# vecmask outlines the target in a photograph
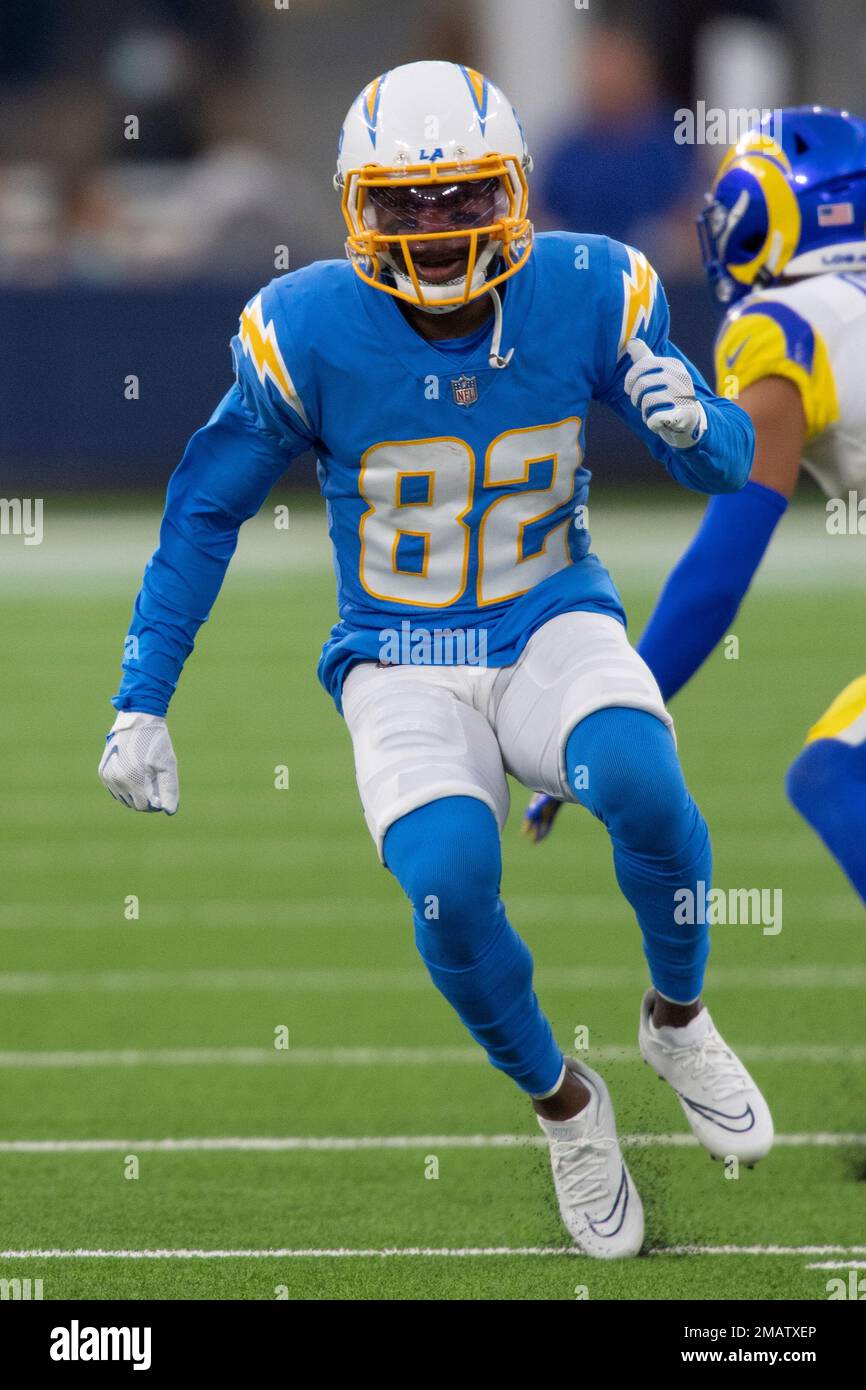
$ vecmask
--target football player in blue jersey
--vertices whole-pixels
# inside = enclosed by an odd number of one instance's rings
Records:
[[[237,381],[189,445],[170,483],[159,543],[136,600],[114,724],[100,766],[103,781],[121,802],[138,810],[177,810],[178,773],[164,716],[185,660],[217,594],[244,520],[256,512],[294,456],[314,448],[335,556],[339,617],[324,648],[318,672],[351,731],[360,798],[379,856],[413,903],[416,944],[431,977],[490,1059],[530,1096],[548,1142],[560,1212],[577,1247],[597,1257],[634,1255],[644,1239],[642,1204],[621,1155],[609,1092],[598,1073],[562,1053],[533,991],[531,956],[501,903],[500,834],[508,812],[507,772],[532,789],[583,804],[609,829],[618,881],[639,922],[652,983],[641,1005],[639,1042],[643,1057],[675,1088],[692,1129],[711,1154],[755,1162],[772,1146],[772,1119],[756,1084],[717,1032],[700,997],[708,946],[703,897],[711,878],[710,836],[679,768],[671,720],[650,670],[628,643],[621,600],[587,535],[584,421],[592,398],[609,404],[680,484],[707,493],[736,492],[748,479],[753,450],[752,424],[736,404],[718,398],[670,340],[665,292],[642,253],[602,237],[534,233],[527,214],[529,158],[521,125],[504,94],[476,70],[448,63],[421,62],[394,69],[369,83],[350,108],[340,138],[336,181],[348,230],[346,262],[319,262],[274,280],[245,306],[233,346]]]

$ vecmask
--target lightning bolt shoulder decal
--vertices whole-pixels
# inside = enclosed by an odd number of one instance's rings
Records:
[[[658,277],[644,254],[630,247],[625,247],[630,267],[622,270],[623,290],[623,306],[620,335],[617,353],[618,358],[623,354],[627,340],[638,335],[640,327],[648,329],[655,305],[658,283]]]
[[[273,383],[282,398],[309,428],[310,424],[301,399],[297,392],[278,345],[273,320],[264,321],[261,292],[244,309],[240,319],[239,338],[245,355],[250,360],[263,387],[267,378]]]

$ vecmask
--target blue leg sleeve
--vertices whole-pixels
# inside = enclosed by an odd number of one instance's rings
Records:
[[[384,843],[384,860],[413,903],[416,945],[434,984],[451,1004],[476,1041],[486,1050],[489,1060],[533,1096],[544,1096],[556,1087],[564,1061],[532,988],[532,955],[507,920],[500,897],[501,849],[495,818],[486,804],[472,797],[446,797],[430,803],[402,817],[388,829]]]
[[[786,787],[792,803],[814,829],[845,872],[861,899],[866,903],[866,744],[852,745],[835,738],[820,738],[805,746],[787,772]]]
[[[566,753],[567,765],[577,799],[606,825],[611,838],[616,875],[620,888],[637,915],[653,985],[673,1002],[690,1003],[700,995],[709,947],[708,927],[697,919],[707,915],[699,910],[699,897],[709,890],[712,868],[708,829],[686,786],[672,736],[664,724],[649,712],[613,706],[597,711],[580,722],[569,736]],[[678,923],[675,914],[682,901],[674,896],[681,889],[691,889],[695,908],[692,923]]]

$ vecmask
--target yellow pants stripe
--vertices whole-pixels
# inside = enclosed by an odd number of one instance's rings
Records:
[[[849,684],[836,698],[817,722],[808,732],[805,742],[808,744],[818,739],[837,737],[866,711],[866,673]]]

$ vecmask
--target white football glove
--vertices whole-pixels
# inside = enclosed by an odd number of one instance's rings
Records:
[[[179,799],[177,763],[165,719],[148,713],[124,712],[119,715],[106,739],[106,747],[99,765],[99,776],[111,794],[129,808],[141,811],[163,811],[172,816],[177,811]]]
[[[632,338],[625,345],[633,364],[626,374],[623,386],[633,405],[640,410],[645,425],[672,448],[685,449],[693,447],[707,430],[707,420],[703,405],[696,399],[693,381],[683,363],[677,358],[656,356],[642,339]]]

